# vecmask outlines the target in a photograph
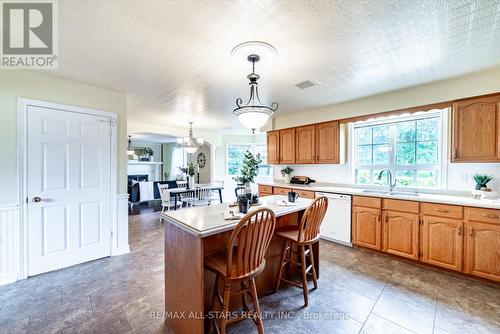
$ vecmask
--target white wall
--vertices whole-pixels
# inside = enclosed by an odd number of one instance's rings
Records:
[[[206,163],[204,167],[205,168],[200,168],[200,172],[199,170],[200,176],[200,183],[208,183],[212,182],[211,177],[211,158],[212,160],[210,146],[205,143],[194,153],[192,154],[187,154],[187,162],[191,162],[195,163],[196,166],[197,164],[197,160],[198,156],[200,153],[204,153],[206,158]],[[195,176],[195,181],[196,179],[196,174]]]
[[[391,92],[332,105],[295,114],[276,117],[270,125],[277,129],[330,120],[370,114],[445,101],[484,94],[500,92],[500,67],[486,71]],[[468,191],[474,187],[474,183],[471,177],[474,173],[492,174],[495,179],[489,185],[496,190],[500,190],[500,164],[467,164],[447,163],[447,190]],[[321,182],[344,183],[350,183],[352,178],[350,164],[344,165],[291,165],[295,170],[293,175],[306,175]],[[280,169],[284,166],[275,166],[274,171],[274,179],[281,179]]]

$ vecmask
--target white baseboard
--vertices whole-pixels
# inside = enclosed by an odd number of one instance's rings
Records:
[[[120,248],[116,248],[112,249],[111,254],[111,256],[117,256],[125,254],[130,253],[130,249],[128,245]]]
[[[4,205],[0,206],[0,285],[11,283],[16,281],[19,279],[21,259],[21,250],[20,246],[21,242],[20,225],[20,210],[19,205],[15,204],[11,205]]]

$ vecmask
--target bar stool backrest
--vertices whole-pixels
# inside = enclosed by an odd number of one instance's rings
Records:
[[[263,208],[249,213],[242,218],[240,222],[233,231],[228,242],[227,274],[228,278],[244,277],[258,271],[263,263],[264,256],[267,250],[274,232],[276,221],[275,215],[273,211],[267,208]]]
[[[315,199],[309,206],[304,213],[299,226],[299,230],[298,241],[301,242],[306,242],[304,243],[315,241],[319,237],[320,227],[326,213],[328,206],[328,201],[327,197],[323,196]]]

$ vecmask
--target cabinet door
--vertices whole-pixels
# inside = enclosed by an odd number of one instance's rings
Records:
[[[453,111],[452,118],[453,122],[452,151],[452,162],[493,162],[500,161],[500,96],[495,96],[465,100],[453,103]]]
[[[353,207],[352,219],[353,235],[352,234],[353,243],[357,245],[374,249],[381,250],[381,210],[372,208],[360,207]]]
[[[393,211],[389,211],[383,210],[383,251],[396,255],[417,260],[418,258],[418,228],[419,216],[415,213],[405,213]]]
[[[316,153],[316,129],[315,125],[311,125],[307,126],[303,126],[295,128],[296,146],[296,157],[295,161],[299,164],[310,164],[315,163],[316,159],[315,155]]]
[[[285,164],[295,164],[295,130],[293,127],[292,129],[280,130],[280,137],[279,141],[280,147],[280,163]]]
[[[468,221],[467,225],[466,248],[467,246],[465,272],[488,279],[494,280],[500,282],[500,223],[485,223],[473,221]]]
[[[339,125],[338,121],[333,121],[331,122],[321,123],[316,125],[316,163],[320,163],[335,164],[339,163],[340,138],[340,134]]]
[[[280,137],[279,135],[279,131],[269,131],[271,132],[267,132],[267,162],[270,164],[279,164],[279,147],[280,149],[279,141]]]
[[[431,264],[453,270],[462,271],[463,237],[463,220],[423,215],[422,247],[422,261]]]

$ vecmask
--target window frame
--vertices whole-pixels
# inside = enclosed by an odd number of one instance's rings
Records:
[[[406,115],[391,116],[378,119],[351,123],[349,129],[352,134],[350,142],[351,150],[351,174],[350,172],[351,183],[356,186],[373,189],[387,189],[388,185],[361,184],[357,182],[356,170],[378,170],[389,169],[393,173],[393,177],[396,177],[396,172],[402,170],[416,170],[414,172],[434,170],[438,173],[437,178],[437,184],[435,188],[418,187],[416,181],[416,174],[414,179],[415,183],[414,187],[395,186],[394,190],[415,192],[424,191],[436,191],[446,189],[447,181],[447,160],[448,142],[447,133],[450,108],[446,108],[414,113]],[[397,144],[396,131],[392,130],[389,134],[389,144],[390,148],[389,157],[390,164],[386,164],[376,165],[372,164],[368,165],[357,165],[357,153],[358,148],[357,141],[357,128],[399,123],[426,119],[439,117],[438,127],[437,146],[437,164],[416,164],[416,153],[415,156],[415,164],[409,165],[396,165],[396,154]],[[416,139],[414,143],[419,143]]]
[[[238,170],[238,174],[229,174],[228,171],[229,164],[228,163],[228,152],[230,146],[235,146],[239,145],[244,146],[250,146],[252,154],[255,154],[256,150],[256,146],[260,146],[261,145],[267,147],[267,143],[265,141],[259,142],[227,142],[225,145],[225,172],[225,176],[236,177],[240,175]],[[257,175],[256,179],[257,178],[265,178],[272,177],[273,173],[272,166],[266,163],[259,165],[259,169],[262,168],[267,168],[269,174],[265,175]],[[267,161],[267,156],[266,159]]]

